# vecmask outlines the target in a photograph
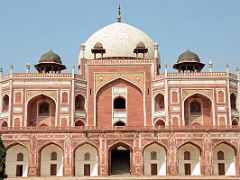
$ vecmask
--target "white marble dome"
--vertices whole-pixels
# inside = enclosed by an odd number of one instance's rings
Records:
[[[111,24],[99,30],[89,37],[87,41],[84,43],[85,47],[85,51],[84,55],[86,59],[93,59],[94,57],[93,53],[91,51],[96,43],[101,43],[106,52],[103,56],[104,57],[136,57],[136,55],[133,51],[136,47],[139,42],[143,42],[146,48],[148,48],[148,51],[145,56],[148,60],[154,58],[154,43],[153,41],[147,34],[131,25],[123,23],[116,22],[116,23]]]

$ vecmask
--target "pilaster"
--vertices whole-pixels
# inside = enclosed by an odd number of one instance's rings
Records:
[[[106,135],[107,134],[104,133],[100,134],[99,143],[99,145],[100,147],[98,156],[99,162],[99,170],[98,174],[101,176],[107,176],[108,174],[108,168],[107,163],[108,165],[108,158],[107,160],[108,154],[107,150],[106,146],[107,147]]]
[[[177,149],[176,144],[175,133],[172,133],[169,138],[170,144],[169,152],[167,161],[168,163],[167,162],[168,166],[167,168],[168,170],[167,175],[169,175],[173,176],[177,175],[178,171],[177,156]]]

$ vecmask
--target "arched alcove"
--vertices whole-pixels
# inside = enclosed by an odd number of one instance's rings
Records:
[[[164,96],[162,94],[158,94],[155,98],[155,111],[159,111],[164,110],[165,106],[164,100]]]
[[[212,110],[212,103],[210,99],[208,97],[201,94],[195,93],[197,94],[192,95],[186,99],[185,98],[184,105],[184,113],[185,125],[189,125],[198,124],[204,126],[212,126],[213,122],[212,121],[213,117]]]
[[[28,127],[35,126],[40,126],[43,124],[47,125],[49,127],[54,127],[55,125],[55,121],[56,105],[54,100],[48,96],[44,95],[38,95],[30,100],[27,105],[27,125]]]

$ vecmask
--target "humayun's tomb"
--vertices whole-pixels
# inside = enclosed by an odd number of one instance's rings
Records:
[[[240,176],[240,135],[239,118],[240,100],[239,96],[240,90],[239,71],[237,67],[235,74],[230,73],[227,64],[225,72],[213,72],[212,61],[207,64],[207,71],[201,71],[205,65],[197,54],[188,50],[180,55],[173,66],[176,72],[170,73],[166,65],[161,66],[158,45],[148,35],[131,25],[121,22],[121,16],[118,16],[116,22],[105,27],[94,33],[80,47],[78,74],[73,66],[69,73],[62,72],[66,67],[58,54],[51,50],[41,56],[35,66],[36,72],[30,71],[30,65],[26,64],[26,72],[17,74],[11,64],[9,73],[4,73],[1,67],[0,72],[0,132],[7,150],[6,163],[6,174],[10,177],[21,176],[25,177],[52,176],[104,176],[117,175],[140,176],[179,176],[183,175],[202,176]],[[163,73],[159,73],[161,68]]]

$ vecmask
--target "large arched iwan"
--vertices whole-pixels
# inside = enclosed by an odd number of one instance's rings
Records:
[[[97,126],[101,128],[111,128],[112,126],[112,115],[113,105],[112,88],[115,87],[122,87],[127,88],[126,108],[127,114],[127,125],[130,126],[143,126],[144,124],[143,95],[141,91],[138,87],[131,83],[125,80],[121,79],[118,79],[111,82],[104,86],[99,90],[96,99],[97,97],[97,103],[96,107],[97,111]]]

